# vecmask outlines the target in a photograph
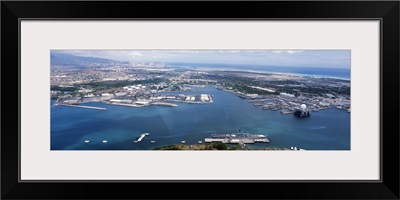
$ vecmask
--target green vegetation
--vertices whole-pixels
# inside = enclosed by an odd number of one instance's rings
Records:
[[[157,147],[152,150],[182,150],[176,145],[169,145],[167,146]]]
[[[93,82],[82,84],[75,84],[74,87],[76,91],[78,87],[79,88],[83,88],[92,89],[94,93],[100,90],[105,90],[114,88],[118,88],[131,85],[144,84],[156,84],[162,82],[168,82],[168,80],[160,78],[153,78],[155,79],[141,80],[130,81],[128,80],[121,80],[107,81],[103,81]]]
[[[79,87],[72,86],[74,87],[63,87],[52,85],[51,84],[50,90],[55,91],[60,91],[60,93],[55,94],[51,94],[51,99],[56,99],[60,96],[64,96],[66,91],[69,95],[73,96],[77,96],[79,94],[80,96],[80,93],[77,92],[78,88]]]
[[[73,92],[79,89],[76,87],[62,87],[54,85],[51,85],[50,88],[50,90],[52,90],[66,92]]]
[[[276,92],[270,92],[263,90],[261,90],[253,88],[246,86],[240,85],[236,85],[232,87],[234,88],[232,89],[234,89],[240,92],[247,94],[254,94],[265,95],[276,94],[280,94]]]
[[[87,83],[79,86],[88,87],[90,87],[94,89],[97,88],[101,88],[106,89],[110,88],[123,87],[129,85],[142,84],[142,81],[129,81],[123,80],[121,81],[118,80],[114,81],[103,81]]]
[[[223,143],[219,142],[211,142],[213,143],[201,144],[192,144],[194,145],[186,144],[182,144],[170,145],[153,148],[153,150],[241,150],[240,146],[238,145],[227,145]],[[265,148],[250,148],[246,150],[288,150],[290,149],[282,148],[272,147],[269,147]]]
[[[339,95],[350,95],[350,86],[343,86],[339,87],[331,86],[337,83],[346,83],[350,82],[345,80],[327,79],[322,79],[318,81],[322,83],[320,84],[310,83],[301,81],[293,80],[259,80],[247,77],[243,77],[237,76],[233,74],[229,76],[225,74],[213,74],[211,75],[207,75],[206,78],[217,80],[222,83],[226,87],[231,87],[236,90],[243,93],[248,94],[270,95],[271,94],[280,95],[278,94],[282,92],[292,94],[298,97],[300,93],[307,93],[315,95],[322,95],[328,93]],[[257,86],[265,88],[270,88],[276,90],[275,94],[270,92],[251,88],[248,86]]]
[[[326,87],[320,86],[322,87],[309,87],[301,88],[300,92],[301,91],[303,93],[307,93],[314,94],[322,96],[323,94],[328,93],[342,95],[350,95],[350,87],[345,86],[339,87]]]
[[[211,143],[212,144],[207,147],[211,148],[209,150],[217,149],[218,150],[227,150],[228,148],[225,144],[221,143],[215,143],[217,142],[213,143],[215,142]]]

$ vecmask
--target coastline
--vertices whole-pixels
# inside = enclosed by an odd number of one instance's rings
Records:
[[[247,70],[239,68],[231,68],[217,67],[213,68],[209,67],[201,67],[197,68],[197,67],[192,68],[191,63],[186,64],[182,63],[181,64],[177,63],[169,63],[170,67],[173,68],[182,68],[195,70],[202,69],[200,70],[219,71],[229,71],[234,72],[236,71],[241,72],[256,73],[265,74],[284,75],[302,77],[321,78],[334,79],[339,80],[350,81],[351,79],[351,73],[349,78],[345,77],[333,76],[317,74],[294,73],[286,72],[277,72],[265,70],[247,69]],[[342,68],[328,68],[331,69],[336,69],[340,70]],[[178,66],[183,64],[188,66]],[[203,64],[206,65],[214,65],[212,64]],[[290,67],[288,66],[282,66],[285,67]],[[198,65],[200,64],[196,64],[194,65]]]
[[[236,69],[238,70],[230,69],[223,69],[221,68],[217,69],[203,68],[206,69],[210,69],[210,71],[214,70],[215,71],[233,71],[253,73],[266,74],[281,75],[286,76],[305,77],[315,78],[320,79],[324,78],[329,79],[341,80],[345,81],[349,81],[352,79],[348,78],[338,77],[333,76],[319,75],[304,74],[296,73],[278,72],[265,71],[251,70],[242,70]]]
[[[183,151],[181,150],[188,151],[228,151],[247,150],[254,151],[261,150],[263,151],[268,150],[272,150],[277,151],[275,150],[285,151],[290,150],[292,149],[284,148],[273,147],[255,148],[250,148],[244,149],[240,147],[242,146],[236,145],[225,145],[221,143],[207,143],[203,144],[181,144],[165,145],[156,147],[151,150],[162,151],[167,151],[174,150]]]

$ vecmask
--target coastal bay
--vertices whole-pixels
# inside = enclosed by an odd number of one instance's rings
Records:
[[[206,93],[214,96],[212,104],[195,104],[177,103],[177,107],[150,106],[137,108],[111,105],[98,102],[85,103],[82,105],[107,108],[105,111],[59,106],[53,106],[55,101],[51,100],[51,150],[148,150],[161,146],[179,144],[182,140],[189,144],[195,144],[214,133],[235,133],[239,130],[252,134],[265,134],[271,142],[247,145],[256,148],[289,148],[293,146],[308,150],[350,150],[350,113],[334,108],[313,112],[309,118],[298,118],[292,115],[283,115],[278,111],[264,110],[260,107],[256,107],[247,101],[231,93],[210,86],[203,88],[198,88],[194,91],[174,92],[178,94],[193,94]],[[139,143],[132,142],[141,134],[146,132],[151,134]],[[84,143],[87,139],[90,143]],[[105,139],[108,143],[102,143]]]

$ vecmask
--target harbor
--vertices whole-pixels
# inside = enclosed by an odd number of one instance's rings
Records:
[[[115,106],[101,102],[90,102],[87,106],[107,108],[107,112],[100,111],[96,112],[92,109],[75,109],[67,106],[52,106],[52,116],[52,149],[68,149],[91,150],[95,149],[148,150],[161,146],[176,144],[184,145],[180,142],[185,141],[185,145],[202,144],[206,145],[205,138],[211,138],[212,133],[223,134],[227,133],[232,134],[236,133],[235,129],[242,127],[247,133],[267,135],[268,143],[255,142],[254,144],[245,144],[250,148],[289,148],[294,145],[301,149],[314,150],[349,149],[350,144],[349,123],[350,114],[339,109],[325,109],[318,112],[313,112],[309,121],[304,118],[292,117],[294,114],[283,115],[279,112],[266,112],[260,107],[255,107],[246,100],[239,98],[235,95],[212,87],[207,87],[201,93],[215,95],[214,103],[201,106],[195,106],[188,104],[177,103],[178,107],[156,106],[145,106],[139,109],[125,106]],[[146,132],[151,134],[137,143],[132,142],[138,137]],[[77,130],[85,130],[76,134],[69,134]],[[91,140],[86,144],[84,140]],[[102,140],[109,140],[103,144]],[[237,146],[235,143],[228,146]],[[188,91],[187,95],[192,95]],[[55,100],[51,100],[54,105]]]

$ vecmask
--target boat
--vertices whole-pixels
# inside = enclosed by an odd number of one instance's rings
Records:
[[[203,141],[198,141],[199,144],[203,143],[201,142]]]
[[[101,141],[104,143],[105,143],[109,142],[106,140]]]
[[[152,142],[151,140],[151,143],[155,143],[154,139]]]
[[[300,109],[296,109],[294,113],[293,113],[295,116],[303,118],[304,117],[308,117],[310,116],[310,112],[307,110],[307,106],[304,104],[303,103],[300,107]]]
[[[88,143],[90,142],[90,140],[86,140],[83,142]]]
[[[181,141],[182,144],[186,143],[184,142],[186,141]]]

